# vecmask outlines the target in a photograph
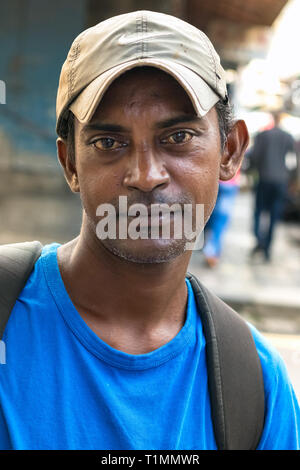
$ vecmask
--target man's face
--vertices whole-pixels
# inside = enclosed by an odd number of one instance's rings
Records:
[[[142,203],[147,206],[158,203],[176,204],[203,204],[205,221],[210,217],[217,195],[221,156],[220,134],[216,109],[211,109],[202,119],[198,119],[189,98],[181,86],[169,75],[161,71],[153,69],[143,70],[136,69],[121,76],[108,89],[91,121],[85,126],[75,119],[75,137],[76,175],[87,222],[86,228],[96,236],[96,228],[99,218],[96,214],[97,206],[108,202],[117,209],[120,196],[126,196],[128,200],[128,207],[136,203]],[[96,241],[115,255],[130,261],[144,263],[166,262],[184,253],[186,240],[172,237],[168,239],[110,239]]]

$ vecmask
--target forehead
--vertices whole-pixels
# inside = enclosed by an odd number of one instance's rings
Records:
[[[109,87],[106,91],[92,119],[92,121],[100,115],[111,113],[115,111],[124,112],[131,110],[143,114],[150,108],[163,111],[167,109],[175,112],[180,111],[184,113],[193,114],[196,116],[196,112],[188,95],[182,86],[170,75],[163,71],[153,67],[137,67],[119,76]]]

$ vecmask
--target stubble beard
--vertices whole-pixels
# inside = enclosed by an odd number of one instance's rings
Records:
[[[135,252],[133,249],[129,249],[123,246],[120,240],[101,240],[102,244],[109,252],[118,257],[126,261],[134,263],[143,264],[154,264],[165,263],[169,262],[182,255],[185,251],[185,240],[172,240],[165,246],[157,248],[157,247],[150,253]],[[135,243],[132,240],[131,243]]]

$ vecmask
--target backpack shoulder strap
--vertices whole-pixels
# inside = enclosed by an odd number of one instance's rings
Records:
[[[42,250],[42,246],[40,242],[36,241],[28,242],[3,245],[0,246],[0,339],[2,338],[5,327],[12,309],[30,274],[36,261],[40,255]]]
[[[245,321],[232,309],[219,298],[202,285],[194,275],[188,273],[187,277],[190,281],[196,298],[198,310],[201,317],[206,343],[206,348],[208,375],[208,384],[211,403],[213,424],[217,445],[220,450],[254,450],[258,445],[264,424],[264,388],[261,364],[250,329]]]

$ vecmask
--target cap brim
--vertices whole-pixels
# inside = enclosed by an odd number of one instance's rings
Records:
[[[177,63],[149,58],[151,59],[141,59],[121,64],[105,72],[92,81],[78,96],[72,103],[69,108],[81,123],[86,123],[90,121],[98,106],[104,94],[115,79],[127,71],[136,67],[143,66],[152,66],[162,70],[174,77],[185,90],[190,98],[195,110],[196,114],[201,117],[205,115],[220,99],[220,98],[204,80],[198,75],[189,69]]]

